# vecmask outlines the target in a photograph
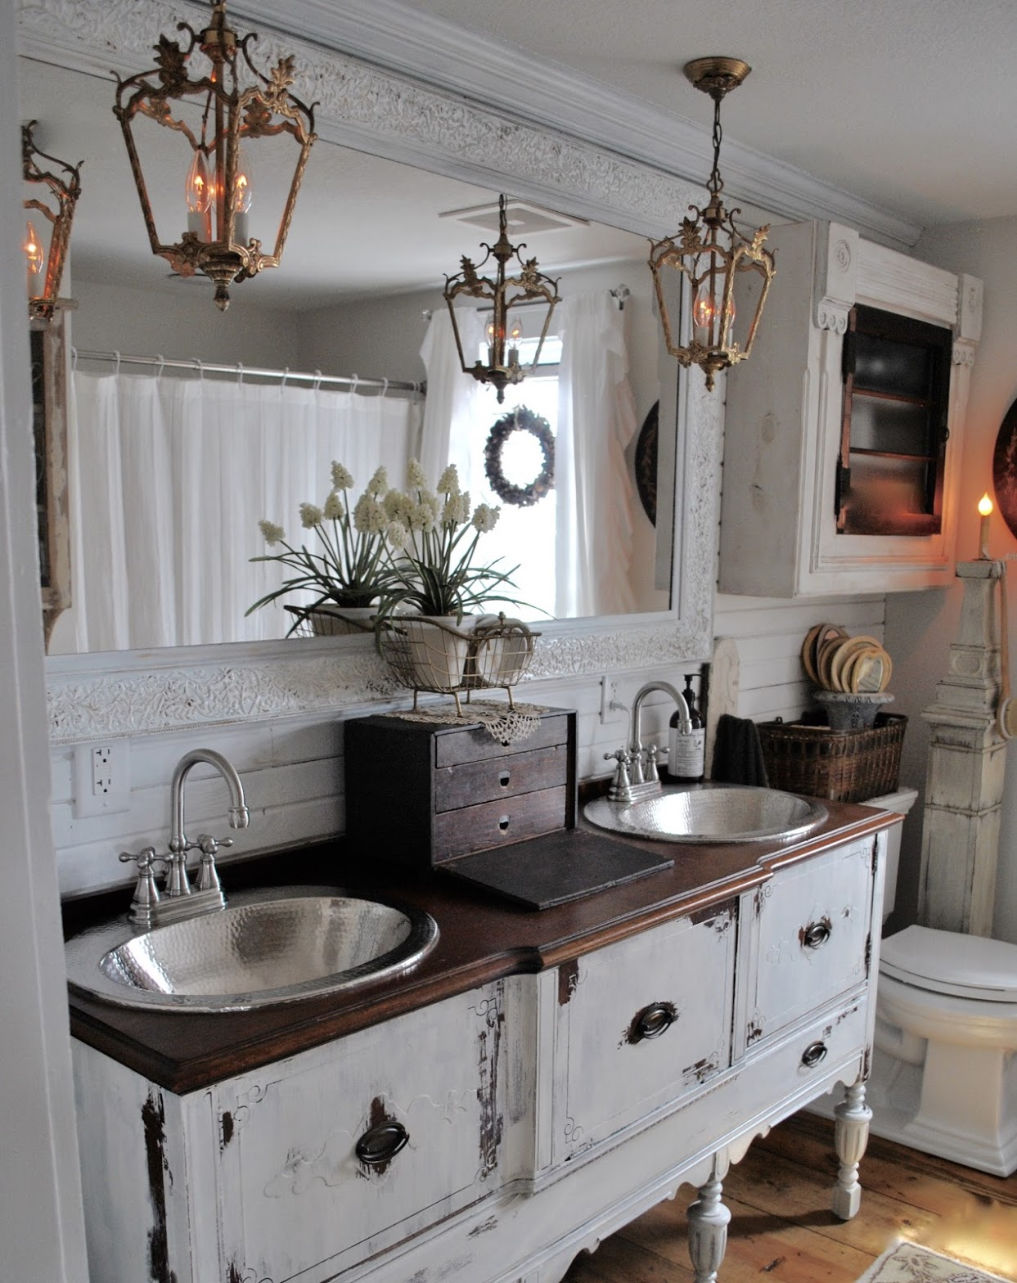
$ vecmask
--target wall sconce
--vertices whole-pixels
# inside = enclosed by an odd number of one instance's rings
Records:
[[[559,300],[558,282],[538,271],[536,259],[522,260],[518,254],[526,245],[513,246],[508,240],[506,196],[499,197],[499,238],[493,247],[482,242],[487,254],[478,267],[466,256],[462,257],[460,274],[447,278],[443,296],[448,306],[462,370],[478,381],[493,384],[497,390],[497,401],[503,402],[505,385],[519,383],[537,365],[555,306]],[[487,326],[487,364],[478,358],[469,364],[464,354],[454,301],[461,295],[474,298],[491,309],[491,318]],[[519,346],[523,333],[522,317],[509,315],[513,309],[542,302],[547,308],[532,358],[525,366],[520,363]],[[493,258],[497,265],[494,279],[477,274]],[[515,257],[520,269],[517,275],[506,275],[506,266]]]
[[[724,96],[743,82],[751,69],[744,61],[726,57],[708,57],[690,61],[683,70],[689,81],[714,100],[713,165],[707,187],[710,198],[705,208],[690,206],[696,219],[685,218],[678,233],[651,245],[649,260],[667,349],[683,366],[698,365],[705,371],[707,389],[714,389],[714,375],[749,356],[774,271],[774,254],[763,247],[769,227],[763,225],[748,240],[734,227],[733,218],[740,210],[726,211],[721,196],[723,185],[719,171],[719,155],[722,138],[719,107]],[[662,271],[671,267],[687,279],[692,305],[691,336],[687,346],[676,341]],[[739,291],[739,316],[733,294],[737,278],[754,288]]]
[[[184,21],[177,28],[190,34],[187,47],[160,35],[155,68],[118,81],[114,113],[120,121],[153,253],[166,259],[182,277],[202,273],[214,281],[216,305],[223,311],[229,306],[229,286],[279,264],[310,149],[315,139],[313,106],[306,106],[288,91],[293,81],[293,56],[281,58],[267,77],[253,64],[248,49],[256,34],[239,37],[226,24],[224,0],[213,5],[210,25],[198,34]],[[265,176],[269,169],[278,179],[278,191],[287,190],[270,253],[262,252],[262,241],[250,235],[249,218],[254,189],[245,151],[256,141],[267,163],[259,184],[259,215],[269,188],[277,186]],[[177,221],[170,237],[160,236],[134,130],[145,138],[150,177],[163,218]],[[196,50],[208,61],[189,78],[189,64]],[[245,67],[254,75],[254,82],[242,87],[239,75]],[[294,166],[290,138],[299,148]],[[271,226],[271,210],[263,225]]]
[[[22,126],[23,181],[49,190],[28,196],[23,203],[27,213],[25,239],[22,248],[25,256],[29,313],[33,321],[49,322],[57,305],[75,208],[80,192],[80,162],[73,166],[41,151],[34,144],[33,131],[38,121],[34,120]],[[63,172],[40,168],[39,160],[49,162]]]

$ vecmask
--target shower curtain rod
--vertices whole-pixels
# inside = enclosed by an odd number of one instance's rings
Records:
[[[156,368],[160,374],[163,369],[186,370],[193,374],[235,375],[241,382],[246,377],[279,381],[283,384],[290,381],[314,383],[315,389],[323,385],[345,387],[355,392],[378,391],[383,396],[389,393],[400,393],[412,398],[424,394],[423,383],[378,378],[362,378],[355,374],[348,376],[323,375],[319,370],[312,372],[298,372],[287,369],[274,369],[238,364],[224,364],[204,362],[198,359],[177,359],[165,358],[160,355],[150,356],[129,355],[114,351],[92,351],[71,347],[72,365],[80,360],[112,363],[119,369],[120,365],[125,364]]]

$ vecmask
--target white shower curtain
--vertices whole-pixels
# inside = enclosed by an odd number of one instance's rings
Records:
[[[622,312],[608,290],[567,298],[561,306],[562,357],[559,375],[559,409],[554,478],[558,495],[556,548],[557,570],[557,615],[564,618],[627,613],[636,609],[630,573],[635,492],[624,452],[638,425],[629,379]]]
[[[72,535],[72,609],[55,630],[51,651],[102,651],[283,637],[292,619],[277,603],[244,617],[246,609],[285,577],[281,568],[249,560],[268,550],[257,526],[263,517],[283,526],[295,546],[306,540],[297,512],[302,501],[321,504],[329,490],[331,460],[338,459],[353,473],[357,497],[378,465],[387,466],[393,484],[403,484],[406,458],[419,450],[420,406],[405,398],[370,396],[297,385],[261,385],[235,380],[74,371],[70,401],[69,448]]]

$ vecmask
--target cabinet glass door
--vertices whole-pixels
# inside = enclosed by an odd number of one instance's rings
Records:
[[[841,534],[931,536],[941,529],[943,475],[945,458],[952,335],[950,330],[860,305],[853,309],[844,345],[844,390],[841,444],[836,495],[837,530]]]

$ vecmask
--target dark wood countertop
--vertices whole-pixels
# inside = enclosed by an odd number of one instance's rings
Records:
[[[73,992],[70,996],[71,1035],[170,1090],[183,1094],[511,974],[539,972],[666,920],[717,905],[767,879],[775,869],[838,843],[877,832],[900,818],[861,805],[830,803],[826,822],[806,839],[790,845],[768,842],[700,846],[637,842],[641,846],[675,856],[673,868],[539,912],[526,910],[437,871],[416,873],[386,868],[339,841],[229,864],[222,871],[226,892],[248,885],[329,885],[356,895],[425,908],[439,924],[440,938],[434,950],[409,974],[348,992],[238,1013],[163,1012],[119,1007]],[[94,921],[123,912],[123,892],[65,905],[65,927],[70,935]]]

